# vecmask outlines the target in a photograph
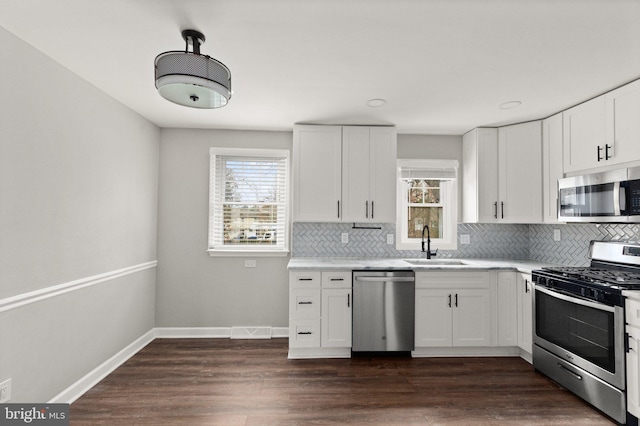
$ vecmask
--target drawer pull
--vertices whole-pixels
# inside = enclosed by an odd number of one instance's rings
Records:
[[[344,278],[331,278],[330,281],[344,281]]]
[[[298,281],[313,281],[313,278],[298,278]]]
[[[310,335],[313,333],[309,331],[305,331],[307,332],[298,332],[298,335]]]
[[[311,301],[301,301],[297,303],[300,305],[310,305],[314,303]]]

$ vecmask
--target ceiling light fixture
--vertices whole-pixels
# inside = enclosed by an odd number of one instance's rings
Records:
[[[386,104],[388,102],[384,99],[370,99],[367,103],[368,106],[371,107],[380,107]]]
[[[200,54],[200,46],[206,40],[203,34],[195,30],[183,30],[182,36],[186,43],[185,51],[169,51],[162,53],[155,58],[155,85],[160,95],[172,102],[181,105],[196,108],[208,109],[222,107],[226,105],[231,97],[231,77],[230,70],[222,63],[206,55]],[[189,52],[190,44],[194,50]]]
[[[501,104],[499,106],[500,109],[512,109],[520,106],[523,103],[520,101],[509,101]]]

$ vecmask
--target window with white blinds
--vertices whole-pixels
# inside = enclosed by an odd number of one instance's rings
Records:
[[[282,252],[288,251],[287,237],[288,185],[289,152],[284,150],[256,150],[211,148],[210,154],[209,251]]]

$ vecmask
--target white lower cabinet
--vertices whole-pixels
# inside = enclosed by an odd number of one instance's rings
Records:
[[[626,354],[627,396],[627,411],[640,419],[640,356],[638,352],[640,349],[640,295],[637,299],[627,297],[625,309],[626,321],[626,332],[628,336],[628,350]]]
[[[531,362],[531,358],[533,343],[533,284],[531,274],[522,273],[518,273],[516,287],[517,291],[518,311],[518,337],[517,342],[520,349],[526,353],[525,359]]]
[[[415,344],[416,348],[423,347],[480,346],[491,346],[492,293],[490,276],[489,272],[477,271],[473,272],[441,271],[416,273],[416,302]]]
[[[349,357],[352,344],[352,314],[351,310],[352,302],[352,275],[350,271],[290,271],[289,316],[289,358],[342,357]]]
[[[516,283],[518,274],[514,271],[500,271],[497,276],[498,312],[498,346],[518,346],[518,313],[517,290]]]

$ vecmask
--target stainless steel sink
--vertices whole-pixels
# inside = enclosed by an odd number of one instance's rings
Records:
[[[413,265],[427,266],[431,265],[436,266],[446,266],[453,265],[451,266],[460,265],[464,265],[466,264],[462,261],[454,259],[404,259],[404,261]]]

